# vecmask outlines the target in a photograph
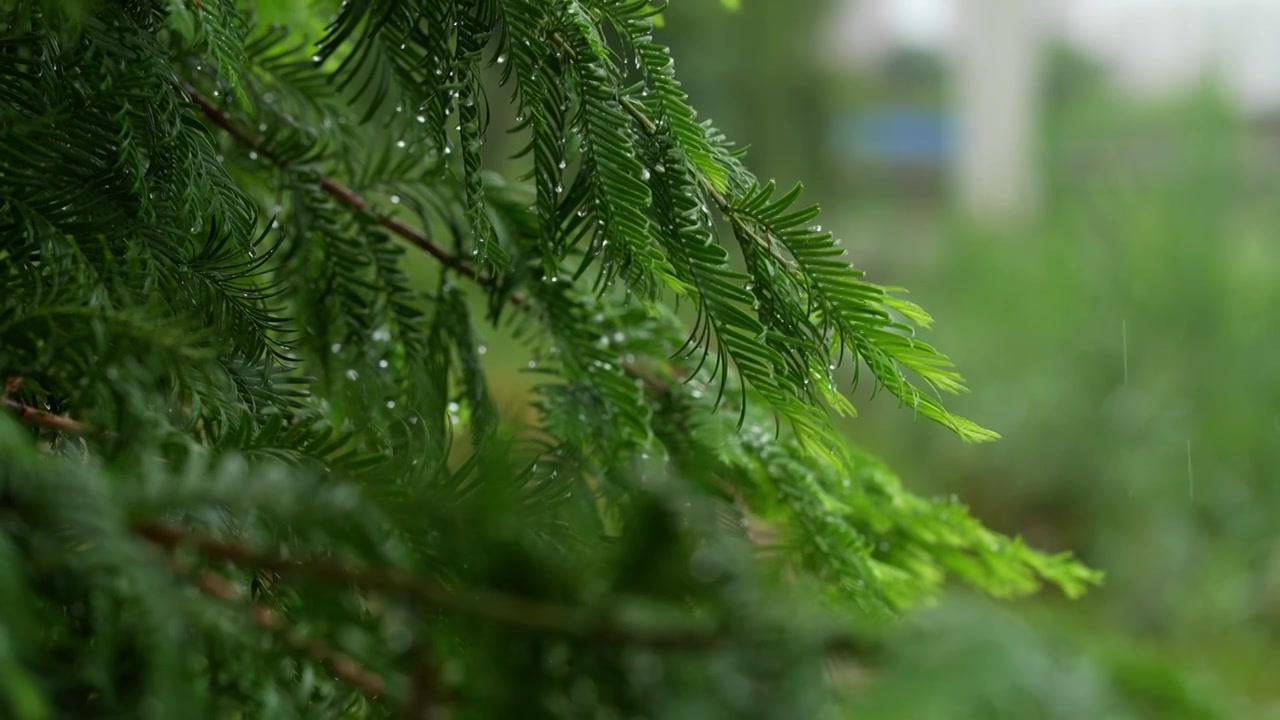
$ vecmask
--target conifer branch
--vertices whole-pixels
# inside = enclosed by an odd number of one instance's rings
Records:
[[[648,134],[653,135],[657,133],[659,129],[656,123],[644,113],[642,109],[633,101],[629,98],[624,97],[620,99],[622,105],[628,112],[645,130]],[[719,191],[714,186],[706,176],[695,168],[695,173],[700,183],[720,209],[727,214],[731,207],[729,200]]]
[[[427,253],[447,267],[488,289],[497,287],[497,279],[479,271],[467,261],[451,253],[422,232],[392,217],[379,215],[381,226]],[[261,156],[279,165],[278,159],[255,133],[220,108],[188,82],[182,81],[182,89],[211,121],[238,141],[251,148]],[[357,211],[368,211],[372,205],[357,192],[330,177],[322,177],[320,183],[323,190],[342,203]],[[623,364],[625,370],[652,390],[669,395],[672,391],[667,384],[640,369],[631,361]],[[510,304],[525,310],[531,309],[532,302],[517,291],[509,295]]]
[[[457,591],[418,575],[394,568],[367,566],[317,559],[301,561],[200,535],[193,531],[153,521],[135,523],[134,533],[172,552],[187,546],[207,558],[221,560],[243,567],[302,577],[327,584],[351,586],[404,594],[432,607],[529,630],[577,637],[604,645],[617,643],[674,649],[697,649],[715,646],[722,638],[720,631],[704,627],[672,627],[644,628],[605,619],[591,618],[572,608],[481,590]]]
[[[280,167],[285,165],[278,155],[273,153],[262,138],[245,125],[226,112],[187,81],[181,81],[181,88],[206,117],[242,144],[250,148],[261,157]],[[479,272],[474,266],[453,254],[425,234],[390,216],[378,214],[378,221],[381,226],[427,253],[447,267],[488,287],[495,284],[494,279]],[[369,211],[372,205],[356,192],[333,178],[323,177],[319,185],[328,194],[347,206],[358,211]],[[522,305],[525,301],[518,296],[512,296],[512,304]]]
[[[304,636],[270,608],[255,604],[245,608],[250,619],[254,624],[269,631],[287,644],[311,657],[331,673],[334,677],[373,698],[381,698],[385,692],[385,683],[381,676],[364,668],[354,659],[334,649],[325,642]],[[241,591],[228,578],[211,571],[203,571],[194,580],[195,586],[204,594],[232,605],[242,605]]]

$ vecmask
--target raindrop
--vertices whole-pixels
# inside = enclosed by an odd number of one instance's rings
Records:
[[[563,159],[561,159],[558,165],[559,169],[564,170],[567,166],[567,161]]]
[[[393,204],[398,204],[402,201],[399,195],[394,194],[390,196],[390,202]]]
[[[450,402],[447,406],[448,412],[452,414],[456,414],[460,412],[460,407],[459,403],[455,402]]]
[[[357,370],[353,369],[346,370],[345,376],[350,380],[354,381],[359,379],[359,374]]]
[[[396,402],[393,400],[388,400],[385,406],[389,409],[394,409],[396,406]]]
[[[647,181],[651,178],[651,173],[647,168],[643,168],[640,176],[642,180]]]
[[[332,353],[336,354],[340,353],[343,347],[342,343],[333,343],[330,348]]]
[[[317,54],[318,55],[313,55],[312,60],[315,63],[321,63],[323,59],[321,55]]]
[[[499,55],[496,60],[497,64],[504,64],[506,61],[506,54],[505,53]]]
[[[398,140],[396,143],[396,147],[399,148],[404,148],[406,145],[406,141],[402,140]]]
[[[378,364],[379,368],[384,369],[385,369],[389,366],[389,362],[385,359],[381,359]]]
[[[417,122],[422,123],[426,123],[426,116],[421,114],[416,117]]]
[[[487,354],[488,350],[487,346],[483,345],[479,345],[477,348],[477,352],[479,355],[483,355]]]
[[[256,160],[259,158],[259,154],[255,151],[250,151],[248,156],[252,160]]]

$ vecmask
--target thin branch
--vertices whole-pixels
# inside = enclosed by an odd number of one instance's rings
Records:
[[[254,150],[259,156],[280,167],[285,167],[284,161],[272,151],[262,137],[226,112],[187,81],[181,81],[181,88],[210,120],[242,144]],[[469,263],[453,254],[425,234],[390,216],[378,215],[378,221],[381,226],[432,256],[447,267],[487,287],[493,287],[497,282],[491,277],[482,273]],[[323,177],[320,182],[321,189],[343,204],[358,211],[371,211],[371,204],[352,189],[329,177]],[[513,295],[511,299],[512,304],[525,305],[525,300],[518,295]]]
[[[306,578],[323,583],[403,594],[438,609],[533,631],[573,637],[601,645],[636,645],[675,651],[695,651],[716,647],[729,637],[726,627],[693,622],[683,627],[672,625],[650,627],[592,615],[577,609],[484,590],[457,591],[426,578],[397,568],[368,566],[321,559],[296,560],[242,545],[219,540],[192,530],[152,521],[136,523],[132,530],[138,535],[172,552],[187,546],[207,558],[225,561],[238,566]],[[845,634],[826,636],[820,644],[823,652],[834,656],[865,655],[872,651],[865,640]]]
[[[498,284],[496,279],[479,271],[465,260],[454,255],[420,231],[390,216],[379,216],[379,223],[389,231],[428,253],[447,267],[489,289],[495,289]],[[220,108],[190,83],[183,80],[181,88],[210,120],[240,142],[278,166],[285,165],[267,146],[264,140],[244,124],[238,121]],[[356,211],[368,211],[372,205],[354,190],[329,177],[321,177],[320,184],[326,193]],[[666,383],[639,368],[636,363],[628,362],[623,365],[625,371],[655,392],[670,395],[673,391]],[[531,301],[518,292],[512,292],[509,297],[510,304],[528,311],[534,307]]]
[[[221,560],[240,566],[301,577],[328,584],[350,586],[403,594],[435,608],[529,630],[572,636],[602,644],[619,643],[673,649],[698,649],[713,646],[722,641],[722,632],[704,627],[639,627],[607,619],[593,617],[575,609],[487,591],[456,591],[424,577],[395,568],[364,566],[320,559],[297,560],[200,535],[192,531],[156,522],[143,522],[133,526],[136,534],[169,550],[189,547],[207,558]]]
[[[111,434],[87,424],[62,415],[58,415],[47,411],[32,407],[6,397],[0,400],[4,408],[14,414],[20,422],[37,427],[58,431],[78,436],[99,437],[107,437]]]
[[[287,644],[304,653],[319,663],[337,679],[359,690],[370,697],[379,698],[385,694],[385,683],[381,676],[364,668],[354,659],[334,649],[323,641],[306,637],[269,608],[259,605],[250,605],[244,608],[253,623],[271,632]],[[201,592],[229,604],[242,605],[241,591],[228,579],[211,571],[203,571],[194,578],[194,584]]]
[[[445,715],[445,706],[443,702],[446,692],[441,679],[441,674],[435,656],[420,638],[414,650],[415,666],[410,676],[410,691],[408,701],[404,707],[404,720],[437,720]]]

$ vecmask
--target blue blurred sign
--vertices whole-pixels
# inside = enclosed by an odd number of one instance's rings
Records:
[[[891,108],[857,115],[840,122],[842,129],[837,140],[839,145],[858,158],[888,165],[935,166],[945,164],[954,152],[954,132],[951,118],[938,111],[909,108]]]

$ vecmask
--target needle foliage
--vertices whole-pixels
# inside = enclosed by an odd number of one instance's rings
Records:
[[[896,290],[867,280],[800,194],[753,177],[741,152],[689,106],[667,49],[652,36],[657,7],[643,0],[356,0],[257,4],[242,0],[3,0],[0,4],[0,381],[0,714],[10,718],[806,717],[843,707],[849,664],[875,664],[874,629],[933,597],[952,578],[1002,598],[1030,594],[1047,583],[1075,596],[1097,577],[1068,557],[1043,554],[984,528],[953,500],[920,498],[833,429],[832,414],[854,412],[839,367],[969,442],[996,435],[946,410],[940,398],[964,388],[947,358],[916,335],[930,317]],[[535,428],[518,428],[497,412],[488,387],[485,336],[514,334],[538,377]],[[486,153],[486,139],[511,131],[523,143],[512,174]],[[439,267],[431,282],[412,279],[407,268],[421,258]],[[513,127],[492,125],[498,103],[512,107]]]

